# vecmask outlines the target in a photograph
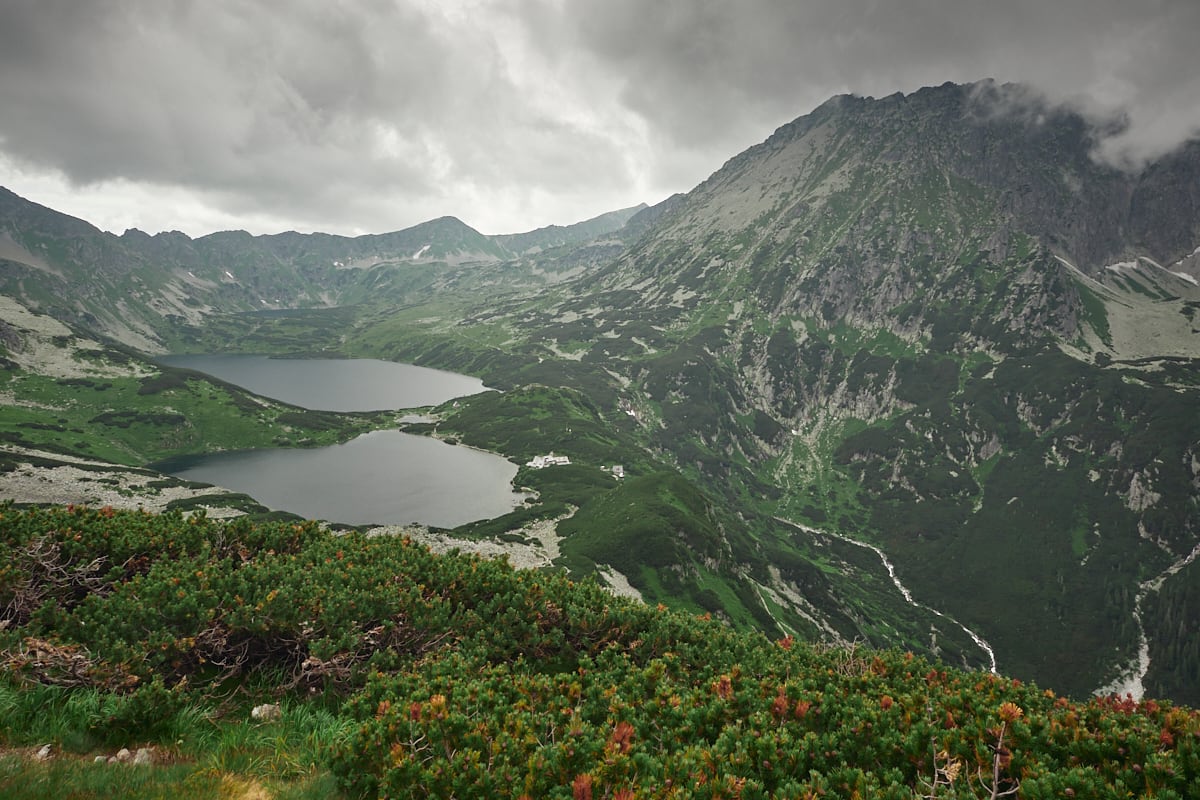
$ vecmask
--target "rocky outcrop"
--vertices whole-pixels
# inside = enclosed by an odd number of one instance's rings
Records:
[[[250,715],[252,720],[258,722],[275,722],[282,719],[282,710],[280,705],[276,704],[261,704],[254,707],[251,711]]]
[[[1135,512],[1141,512],[1156,505],[1162,499],[1162,495],[1152,489],[1154,480],[1149,470],[1142,470],[1134,473],[1125,494],[1125,502],[1128,508]]]

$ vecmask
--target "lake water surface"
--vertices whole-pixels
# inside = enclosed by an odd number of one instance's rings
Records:
[[[230,452],[174,459],[159,464],[159,469],[182,479],[209,483],[249,495],[267,507],[311,518],[356,525],[418,523],[446,528],[503,515],[524,499],[511,488],[518,467],[500,456],[401,432],[384,430],[368,433],[341,445],[308,449],[286,448]],[[478,379],[430,369],[374,360],[271,359],[260,356],[220,356],[173,356],[160,359],[162,363],[201,371],[256,393],[315,410],[351,411],[407,408],[438,403],[486,389]]]
[[[487,387],[477,378],[418,366],[371,359],[303,359],[275,358],[259,355],[218,354],[214,355],[175,355],[158,358],[159,363],[199,371],[258,394],[309,409],[346,412],[398,409],[437,405],[452,399],[485,391]]]
[[[210,483],[248,494],[269,508],[288,511],[305,517],[351,524],[405,524],[416,522],[446,528],[503,515],[523,499],[510,488],[518,466],[496,455],[396,431],[373,431],[340,445],[310,449],[280,449],[228,452],[188,459],[177,459],[165,466],[171,474],[182,479]]]

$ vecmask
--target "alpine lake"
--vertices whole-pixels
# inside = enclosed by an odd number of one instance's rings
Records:
[[[352,525],[405,525],[413,522],[445,529],[506,514],[525,499],[511,487],[518,466],[497,455],[397,431],[379,429],[337,446],[307,449],[285,448],[226,452],[172,459],[155,466],[161,471],[185,480],[208,483],[246,494],[267,507],[311,518]],[[478,378],[411,365],[368,359],[287,359],[250,355],[178,355],[159,358],[160,363],[202,372],[262,396],[310,409],[342,412],[409,409],[429,406],[488,390]]]

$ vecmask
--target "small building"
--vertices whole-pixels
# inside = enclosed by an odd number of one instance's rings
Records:
[[[571,463],[569,457],[565,456],[557,456],[552,453],[549,454],[536,456],[525,465],[537,469],[541,469],[550,466],[568,465]]]

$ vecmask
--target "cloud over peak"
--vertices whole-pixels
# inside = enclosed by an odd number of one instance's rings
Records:
[[[1129,124],[1098,147],[1099,156],[1126,165],[1158,156],[1200,130],[1200,73],[1189,67],[1200,26],[1200,5],[1191,0],[1153,0],[1140,4],[1102,0],[1035,1],[927,0],[883,4],[874,0],[750,0],[737,4],[714,0],[475,0],[454,4],[423,0],[298,0],[283,7],[266,0],[8,0],[0,14],[0,183],[111,227],[180,228],[194,234],[220,227],[323,229],[346,233],[395,229],[450,213],[490,233],[572,221],[690,188],[735,154],[836,93],[885,95],[949,81],[970,82],[986,76],[1028,84],[1051,102],[1069,103],[1099,120],[1123,113]]]

